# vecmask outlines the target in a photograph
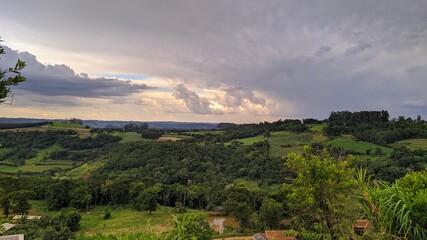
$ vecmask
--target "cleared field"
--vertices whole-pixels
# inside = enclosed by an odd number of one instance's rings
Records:
[[[215,130],[211,130],[205,131],[201,130],[199,131],[185,132],[182,134],[200,135],[204,135],[208,134],[219,135],[224,133],[224,131],[223,130],[213,131]]]
[[[325,142],[325,145],[329,145],[329,144],[335,147],[341,147],[347,150],[349,150],[362,154],[366,154],[366,150],[371,149],[371,154],[373,154],[376,148],[381,148],[382,152],[383,153],[388,154],[392,152],[394,150],[391,148],[380,146],[372,143],[361,141],[352,140],[350,136],[343,136],[345,137],[340,137],[336,138],[331,141],[329,141]]]
[[[91,136],[90,129],[86,128],[83,126],[77,124],[61,123],[55,123],[52,125],[50,124],[39,127],[20,128],[12,129],[8,129],[0,130],[1,131],[13,131],[17,132],[36,131],[59,130],[72,130],[78,133],[81,138],[83,138]]]
[[[38,163],[42,161],[51,155],[49,154],[55,151],[62,150],[63,148],[57,144],[55,144],[43,150],[39,150],[37,153],[37,156],[28,160],[26,160],[26,164],[30,164],[29,165]]]
[[[302,154],[303,152],[303,146],[284,147],[282,147],[275,145],[271,145],[270,150],[271,157],[272,156],[277,157],[285,157],[289,154],[291,153],[295,153]]]
[[[285,131],[281,131],[279,132],[272,132],[270,137],[269,140],[272,145],[275,145],[283,147],[289,146],[296,146],[309,144],[312,142],[313,136],[312,134],[308,133],[303,133],[299,134]]]
[[[123,139],[119,142],[122,143],[132,142],[143,141],[153,141],[150,139],[143,138],[142,139],[141,134],[134,132],[116,132],[111,135],[119,136]]]
[[[25,165],[16,167],[12,166],[0,167],[0,172],[5,173],[18,173],[19,171],[26,172],[32,172],[36,173],[38,172],[42,172],[55,169],[67,169],[72,168],[73,161],[69,161],[68,160],[66,164],[65,161],[60,161],[60,162],[56,164],[52,161],[51,164],[30,165]]]
[[[51,215],[55,213],[56,212],[51,212],[47,210],[47,206],[45,202],[46,201],[40,200],[29,200],[30,205],[31,203],[31,208],[29,212],[29,215],[42,215],[40,216],[47,215]]]
[[[130,206],[123,206],[113,209],[108,206],[98,206],[87,212],[81,212],[80,230],[77,235],[85,234],[86,235],[100,234],[105,235],[114,234],[112,235],[120,234],[150,232],[158,234],[170,230],[173,218],[173,208],[161,206],[158,206],[157,210],[151,214],[151,215],[144,211],[137,211]],[[52,215],[56,213],[55,211],[48,211],[45,201],[35,200],[28,201],[33,206],[29,214],[36,215]],[[111,215],[111,219],[104,220],[103,217],[107,208]]]
[[[322,133],[325,126],[324,124],[312,124],[308,125],[310,131],[313,132],[318,133]]]
[[[53,127],[62,128],[85,128],[85,126],[77,124],[69,123],[58,122],[54,122],[53,125]]]
[[[309,144],[313,142],[321,142],[327,139],[324,136],[319,134],[305,133],[299,133],[301,134],[285,131],[280,131],[276,132],[271,132],[268,140],[270,143],[270,152],[272,156],[281,157],[285,156],[292,152],[299,153],[303,153],[303,146]],[[234,140],[242,143],[245,145],[250,145],[254,143],[266,140],[263,134],[253,137],[241,139]],[[232,142],[227,142],[226,145],[230,144]]]
[[[105,211],[109,207],[101,206],[94,209],[87,213],[82,213],[82,218],[80,224],[80,234],[111,234],[134,233],[152,231],[156,233],[161,233],[170,230],[173,217],[172,216],[172,208],[159,206],[157,210],[150,215],[146,212],[133,210],[130,206],[124,207],[120,207],[116,209],[109,209],[112,216],[112,219],[104,220],[103,218]]]
[[[187,138],[192,138],[194,137],[183,135],[175,134],[167,133],[169,134],[164,134],[159,138],[155,140],[158,141],[178,141],[186,138],[189,139]]]
[[[427,150],[427,139],[409,139],[405,140],[399,141],[391,145],[394,147],[406,147],[412,150]]]
[[[237,141],[243,143],[245,145],[251,145],[256,142],[260,142],[265,140],[265,138],[262,133],[262,135],[259,135],[254,137],[239,139],[232,140],[235,141]],[[228,141],[226,145],[230,144],[232,142],[230,141],[229,143]]]
[[[102,161],[95,161],[87,163],[86,163],[80,166],[69,171],[68,171],[66,175],[69,177],[76,178],[80,178],[89,177],[91,172],[92,172],[100,168],[104,165],[104,162]]]
[[[47,159],[50,155],[50,153],[59,150],[63,148],[56,144],[52,146],[43,150],[39,150],[36,157],[26,160],[26,164],[21,166],[4,166],[0,167],[0,172],[7,173],[18,173],[19,171],[26,172],[41,172],[53,169],[65,169],[72,168],[74,162],[66,160],[51,160]]]

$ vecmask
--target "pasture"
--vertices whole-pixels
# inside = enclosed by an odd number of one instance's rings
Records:
[[[325,142],[325,145],[331,145],[335,147],[342,147],[343,149],[352,151],[356,152],[360,154],[366,154],[367,149],[371,149],[371,154],[373,154],[374,153],[376,148],[380,148],[382,152],[383,153],[388,154],[392,152],[393,150],[394,149],[390,148],[363,141],[359,141],[353,140],[352,136],[344,136],[342,137],[338,137],[330,141]]]
[[[31,172],[36,173],[42,172],[55,169],[68,169],[73,167],[73,161],[65,160],[54,160],[48,159],[50,153],[62,149],[62,147],[56,144],[43,150],[39,150],[34,158],[29,159],[25,161],[25,165],[19,166],[8,165],[4,165],[0,167],[0,172],[5,173]]]
[[[400,141],[399,141],[391,145],[394,147],[406,147],[412,150],[427,150],[427,139],[408,139]]]

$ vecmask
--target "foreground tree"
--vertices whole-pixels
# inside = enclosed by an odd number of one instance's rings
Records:
[[[351,201],[353,192],[355,191],[356,181],[352,178],[353,172],[346,159],[337,159],[333,157],[324,149],[318,156],[313,154],[310,147],[306,146],[303,155],[292,153],[288,155],[287,165],[298,174],[292,185],[290,185],[291,192],[288,196],[291,202],[290,206],[297,213],[297,217],[296,221],[300,228],[315,232],[322,236],[333,240],[337,240],[341,237],[346,237],[351,232],[351,224],[353,221],[351,214],[353,205]]]
[[[11,86],[15,86],[24,81],[25,81],[25,77],[21,75],[21,71],[25,66],[25,62],[18,59],[17,63],[16,63],[15,67],[10,67],[3,70],[1,66],[0,67],[0,104],[4,102],[4,100],[8,95],[11,91],[9,87]],[[5,54],[4,48],[0,45],[0,55]],[[1,38],[0,42],[2,42]]]
[[[206,215],[202,213],[186,213],[181,215],[175,216],[174,221],[174,229],[169,235],[166,239],[175,240],[208,240],[212,239],[213,231],[210,227]]]

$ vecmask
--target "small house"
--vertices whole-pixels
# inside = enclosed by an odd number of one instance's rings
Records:
[[[19,220],[25,218],[27,220],[38,220],[42,217],[41,216],[27,215],[16,215],[11,219],[15,220]]]
[[[362,236],[366,231],[370,226],[371,228],[371,222],[369,220],[365,220],[361,219],[363,220],[358,220],[352,225],[353,229],[353,232],[357,235]]]
[[[286,236],[286,230],[265,230],[265,232],[261,234],[255,234],[254,236],[254,240],[296,240],[296,238],[292,236]]]
[[[12,235],[4,236],[0,236],[0,240],[24,240],[24,236],[23,234],[20,234],[16,235]]]
[[[9,223],[5,223],[1,224],[2,228],[0,230],[0,236],[4,234],[3,233],[11,229],[16,226],[16,225]]]

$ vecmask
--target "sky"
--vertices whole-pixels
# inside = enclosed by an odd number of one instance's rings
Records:
[[[0,61],[0,70],[13,66],[18,58],[26,61],[27,67],[22,71],[28,80],[13,89],[13,104],[0,104],[0,117],[69,118],[108,120],[221,122],[256,122],[290,118],[327,118],[332,111],[388,110],[392,116],[427,116],[427,1],[423,0],[277,0],[179,0],[151,1],[129,0],[82,0],[78,1],[52,0],[1,0],[0,17],[0,33],[6,52]]]

